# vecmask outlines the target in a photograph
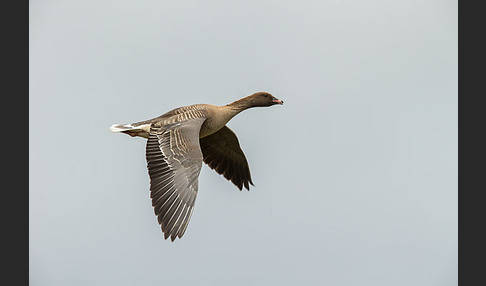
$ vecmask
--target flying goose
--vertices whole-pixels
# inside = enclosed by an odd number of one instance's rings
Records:
[[[148,120],[130,124],[116,124],[111,126],[111,131],[124,133],[133,137],[137,136],[147,138],[146,151],[147,166],[150,179],[150,192],[153,208],[166,240],[170,235],[172,241],[183,236],[193,211],[198,188],[198,178],[203,162],[237,186],[241,191],[243,186],[249,191],[249,184],[253,185],[247,160],[239,145],[236,134],[225,124],[236,115],[244,110],[254,107],[265,107],[284,103],[267,92],[258,92],[224,106],[219,106],[207,104],[197,104],[174,109],[158,117]]]

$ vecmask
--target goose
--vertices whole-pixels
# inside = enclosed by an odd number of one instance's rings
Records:
[[[246,109],[254,107],[266,107],[278,104],[282,106],[283,102],[267,92],[258,92],[223,106],[207,104],[197,104],[176,108],[158,117],[144,121],[128,124],[115,124],[110,127],[111,131],[124,133],[134,137],[146,138],[146,157],[148,172],[150,180],[150,195],[155,214],[164,235],[164,239],[174,240],[183,236],[185,232],[193,211],[198,188],[198,178],[203,162],[230,181],[241,191],[243,187],[250,191],[249,185],[253,185],[247,160],[240,147],[236,134],[225,125],[235,116]]]

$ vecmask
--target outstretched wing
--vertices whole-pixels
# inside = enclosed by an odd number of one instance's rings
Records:
[[[242,191],[243,186],[249,190],[249,184],[253,185],[248,164],[244,154],[240,147],[238,140],[234,132],[226,126],[225,126],[218,131],[210,135],[200,139],[200,144],[203,155],[204,162],[211,168],[232,182]]]
[[[150,179],[150,188],[153,207],[166,240],[170,235],[172,242],[177,237],[181,238],[186,229],[192,214],[198,189],[198,178],[201,168],[203,159],[199,143],[199,134],[201,126],[206,118],[196,118],[190,120],[159,126],[155,125],[151,128],[146,147],[146,156],[148,171]]]

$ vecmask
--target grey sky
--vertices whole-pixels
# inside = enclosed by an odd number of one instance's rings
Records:
[[[238,285],[457,285],[457,1],[389,1],[381,0],[359,1],[119,1],[101,0],[51,1],[30,1],[30,70],[29,219],[30,285]],[[204,164],[200,177],[195,210],[184,237],[173,242],[164,239],[150,203],[144,139],[109,132],[111,123],[130,123],[155,117],[175,107],[198,103],[223,105],[257,91],[268,91],[286,102],[283,106],[246,110],[227,124],[235,131],[248,160],[255,186],[251,191],[241,191]]]

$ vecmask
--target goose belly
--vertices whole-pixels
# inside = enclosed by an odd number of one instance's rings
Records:
[[[207,119],[202,125],[200,131],[199,138],[202,138],[210,135],[216,132],[225,126],[226,122],[220,121],[222,122],[216,122],[213,120]]]

